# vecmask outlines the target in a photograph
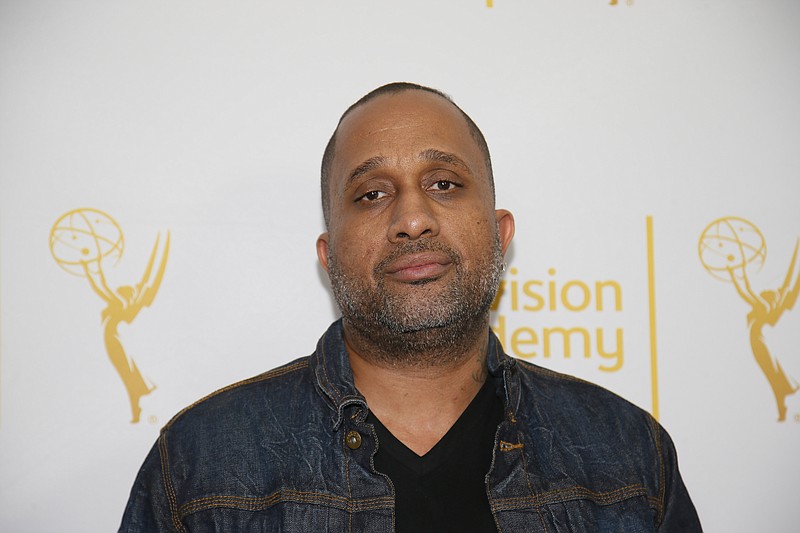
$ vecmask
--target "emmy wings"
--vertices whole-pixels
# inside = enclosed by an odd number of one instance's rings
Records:
[[[126,321],[130,323],[142,308],[151,305],[159,289],[166,267],[170,244],[170,235],[167,231],[164,249],[162,255],[162,259],[154,277],[152,274],[158,251],[160,239],[160,235],[158,235],[145,271],[140,282],[136,284],[127,306],[132,312],[128,317]]]
[[[86,262],[81,263],[95,293],[109,304],[101,313],[104,319],[114,322],[124,321],[128,323],[132,322],[143,307],[151,305],[157,293],[164,275],[168,257],[170,242],[170,236],[168,231],[160,263],[154,276],[153,271],[159,248],[160,234],[157,238],[145,271],[140,282],[133,287],[126,285],[119,287],[115,293],[108,285],[102,267],[98,265],[97,274],[99,278],[99,284],[90,272]]]
[[[800,239],[798,239],[786,276],[784,283],[778,291],[778,297],[775,306],[781,313],[787,310],[791,310],[796,302],[800,293],[800,271],[798,271],[797,277],[794,282],[794,286],[790,289],[795,268],[798,252],[798,248],[800,248]]]

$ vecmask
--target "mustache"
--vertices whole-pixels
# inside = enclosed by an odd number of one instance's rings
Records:
[[[393,250],[382,259],[378,263],[373,270],[376,275],[384,272],[392,262],[403,256],[416,253],[429,252],[438,252],[447,255],[454,265],[458,266],[461,265],[461,256],[452,248],[438,241],[434,241],[427,239],[422,240],[405,242],[396,246]]]

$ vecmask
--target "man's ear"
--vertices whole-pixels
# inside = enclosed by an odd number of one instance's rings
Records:
[[[505,256],[507,250],[513,238],[515,231],[515,223],[512,213],[504,209],[497,209],[495,213],[503,255]]]
[[[329,236],[328,232],[323,232],[318,238],[316,242],[316,248],[319,262],[323,268],[327,273],[328,269],[328,242]]]

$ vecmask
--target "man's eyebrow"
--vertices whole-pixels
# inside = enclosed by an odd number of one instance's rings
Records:
[[[435,149],[426,149],[418,155],[420,159],[429,161],[445,163],[454,166],[471,173],[470,167],[460,158],[454,154]],[[345,188],[349,187],[353,182],[363,175],[382,167],[387,164],[387,158],[383,156],[375,156],[366,160],[353,169],[348,176],[346,181]]]
[[[345,188],[349,187],[352,182],[353,182],[361,176],[386,164],[386,158],[382,156],[375,156],[366,160],[356,167],[349,175],[346,181]]]
[[[471,172],[471,170],[467,164],[459,157],[451,153],[445,152],[435,149],[428,149],[419,154],[420,159],[438,162],[446,163],[456,167],[458,167],[467,172]]]

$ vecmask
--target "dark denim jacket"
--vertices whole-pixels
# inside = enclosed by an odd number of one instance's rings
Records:
[[[314,354],[219,391],[185,409],[165,426],[137,476],[120,530],[124,532],[190,531],[195,532],[392,532],[394,527],[394,488],[389,478],[374,469],[372,459],[378,445],[373,427],[365,423],[367,404],[355,388],[340,325],[337,321],[322,337]],[[496,433],[493,464],[486,477],[487,495],[499,532],[607,532],[701,531],[697,515],[678,472],[675,450],[668,435],[646,412],[597,386],[508,357],[492,334],[487,357],[490,374],[502,378],[505,416]]]

